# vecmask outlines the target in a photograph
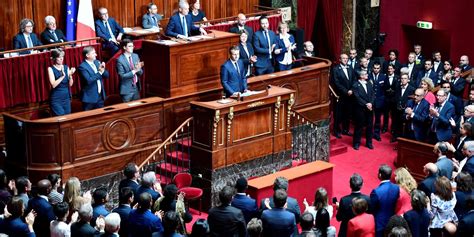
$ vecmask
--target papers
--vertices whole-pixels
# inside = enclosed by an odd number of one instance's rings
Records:
[[[262,91],[252,91],[248,90],[248,91],[241,94],[240,96],[243,97],[249,96],[262,93],[266,92],[264,90]]]
[[[179,43],[171,40],[160,40],[156,42],[160,43],[158,44],[169,45],[175,45]]]
[[[192,42],[201,40],[203,39],[199,36],[190,36],[192,37],[188,37],[187,39]]]
[[[125,33],[128,33],[133,31],[133,29],[128,27],[124,27],[123,29]]]
[[[235,100],[230,98],[226,98],[226,99],[217,100],[217,103],[224,104],[228,104],[234,102]]]

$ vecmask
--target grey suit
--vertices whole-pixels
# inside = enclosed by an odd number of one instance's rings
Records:
[[[120,80],[120,94],[124,102],[126,102],[139,99],[140,87],[140,83],[139,78],[143,73],[143,69],[141,69],[134,75],[128,58],[123,53],[117,60],[117,65],[116,65]],[[133,65],[139,64],[139,58],[137,54],[133,53],[132,58]],[[136,84],[134,84],[134,78],[136,74],[137,80]]]
[[[155,26],[155,27],[159,27],[159,22],[162,18],[162,16],[158,14],[153,14],[151,15],[147,13],[148,14],[143,15],[142,20],[142,27],[145,29],[149,29]],[[152,16],[156,17],[155,18],[155,20],[153,20]],[[156,19],[156,24],[155,22]]]

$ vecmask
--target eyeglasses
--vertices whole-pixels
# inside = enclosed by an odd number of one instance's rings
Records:
[[[28,27],[29,28],[34,26],[32,25],[27,25],[24,27]]]
[[[447,86],[448,87],[445,86],[441,88],[448,88],[449,89],[451,87]]]

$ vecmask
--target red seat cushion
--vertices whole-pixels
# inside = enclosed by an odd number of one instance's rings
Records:
[[[203,193],[203,190],[199,188],[190,187],[186,187],[178,190],[178,192],[182,192],[185,193],[185,199],[196,199],[201,197]]]

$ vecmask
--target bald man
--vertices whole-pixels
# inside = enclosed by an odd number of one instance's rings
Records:
[[[252,28],[246,25],[246,17],[243,13],[239,13],[236,20],[236,24],[228,30],[230,31],[228,32],[240,34],[241,33],[245,30],[248,34],[248,38],[247,42],[253,42],[253,36],[254,32]]]
[[[37,214],[33,226],[36,236],[50,236],[50,222],[56,219],[56,217],[53,211],[53,207],[51,205],[48,201],[48,194],[51,192],[52,186],[49,180],[44,179],[37,182],[37,188],[38,192],[37,196],[29,200],[28,205],[28,210],[24,213],[28,213],[33,209]]]
[[[424,192],[428,197],[433,193],[435,188],[434,184],[438,176],[438,168],[435,164],[431,162],[424,165],[423,170],[426,176],[426,178],[419,184],[418,189]]]
[[[472,69],[472,68],[469,64],[469,59],[467,55],[462,55],[460,58],[460,65],[462,72],[464,72]]]

